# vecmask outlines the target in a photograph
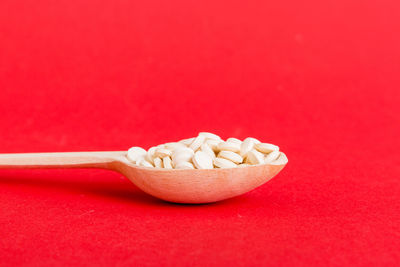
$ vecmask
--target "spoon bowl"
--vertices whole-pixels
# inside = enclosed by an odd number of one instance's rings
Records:
[[[0,154],[0,168],[100,168],[113,170],[122,174],[143,191],[153,196],[170,202],[181,203],[207,203],[219,201],[241,195],[258,187],[270,180],[284,168],[287,162],[286,156],[282,153],[281,157],[273,164],[252,165],[240,168],[212,169],[163,169],[137,166],[126,159],[126,151],[117,151],[115,152],[83,152],[49,153],[11,154]]]

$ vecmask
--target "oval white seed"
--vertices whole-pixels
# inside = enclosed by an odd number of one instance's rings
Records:
[[[242,164],[237,165],[237,167],[241,168],[251,166],[251,165],[246,163],[242,163]]]
[[[221,168],[233,168],[237,167],[237,165],[231,161],[223,158],[217,158],[219,157],[215,158],[214,158],[213,162],[216,167]]]
[[[211,158],[215,158],[215,154],[214,152],[207,143],[203,143],[200,148],[201,150],[202,151],[209,155]]]
[[[259,144],[255,144],[254,148],[259,151],[263,153],[269,153],[273,151],[278,150],[279,152],[279,147],[275,145],[266,143],[257,143]]]
[[[163,167],[166,169],[170,169],[174,168],[172,166],[172,162],[171,158],[167,156],[168,157],[165,157],[162,159],[163,163]]]
[[[254,150],[249,151],[247,155],[247,162],[253,165],[259,164],[263,164],[264,162],[264,155],[258,151]]]
[[[222,142],[218,144],[218,149],[221,151],[226,150],[231,151],[236,153],[240,152],[240,144],[236,143],[228,142]]]
[[[163,163],[161,158],[157,157],[153,159],[154,164],[156,168],[163,168]]]
[[[253,141],[255,145],[256,144],[261,143],[258,139],[250,137],[247,138],[243,141],[249,140]]]
[[[171,156],[172,152],[171,150],[164,148],[157,148],[154,155],[157,157],[163,158],[166,157]]]
[[[183,144],[178,142],[172,142],[164,144],[166,149],[168,149],[172,151],[179,148],[182,148],[187,147]]]
[[[265,163],[269,163],[276,160],[279,157],[280,153],[280,152],[276,150],[271,152],[265,157],[265,160],[264,158]]]
[[[139,147],[133,147],[129,149],[127,153],[127,158],[131,161],[135,163],[137,161],[145,156],[147,152],[143,148]]]
[[[189,147],[194,151],[197,151],[204,142],[205,141],[205,137],[203,136],[197,136],[194,140],[190,145]]]
[[[220,140],[208,139],[204,142],[207,143],[210,147],[215,153],[219,152],[218,145],[218,144],[222,142]]]
[[[217,135],[212,133],[206,132],[201,132],[200,131],[199,136],[203,136],[207,139],[217,140],[219,141],[222,139]]]
[[[242,141],[236,138],[230,137],[232,138],[229,138],[225,141],[228,142],[235,143],[240,145],[242,142]]]
[[[197,169],[212,169],[213,167],[213,162],[211,157],[204,152],[202,151],[197,151],[194,155],[192,160],[194,164]]]
[[[174,165],[175,165],[181,162],[191,162],[193,157],[193,153],[192,155],[188,154],[184,155],[181,155],[174,157],[172,161]]]
[[[194,169],[194,167],[192,163],[188,162],[182,162],[178,163],[176,166],[175,164],[175,169]]]
[[[243,158],[238,154],[234,152],[230,151],[221,151],[218,155],[219,158],[223,158],[231,161],[237,164],[241,163],[243,160]]]
[[[186,148],[180,148],[176,150],[173,151],[172,156],[173,163],[176,164],[179,162],[184,161],[190,161],[192,158],[194,154],[193,150],[189,148],[185,147]]]
[[[147,161],[152,162],[150,163],[154,163],[154,159],[155,155],[154,155],[157,148],[158,147],[151,147],[147,152],[146,157],[145,157]]]
[[[154,167],[152,164],[143,158],[141,159],[139,159],[136,164],[140,166],[149,167]]]
[[[280,165],[287,164],[288,160],[286,156],[283,152],[280,152],[280,154],[276,160],[270,163],[272,165]]]
[[[195,139],[194,137],[192,138],[184,139],[179,141],[179,143],[181,143],[185,145],[185,146],[189,146],[194,140]]]
[[[242,143],[240,149],[240,154],[242,157],[246,157],[248,152],[253,149],[255,143],[254,142],[254,141],[248,138],[246,138]]]

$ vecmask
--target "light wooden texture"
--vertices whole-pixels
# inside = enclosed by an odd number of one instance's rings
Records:
[[[8,154],[0,154],[0,168],[104,168],[108,169],[117,161],[126,155],[126,151],[118,151],[114,152],[74,152],[52,153],[30,153]]]
[[[49,153],[5,154],[0,154],[0,168],[100,168],[113,170],[125,175],[128,179],[145,192],[156,197],[167,201],[181,203],[205,203],[218,201],[237,196],[245,193],[265,183],[271,179],[283,169],[287,162],[286,156],[282,157],[281,161],[274,164],[268,164],[252,166],[241,168],[219,169],[186,169],[172,170],[142,167],[137,166],[129,162],[126,157],[126,151],[116,151],[114,152],[83,152]]]

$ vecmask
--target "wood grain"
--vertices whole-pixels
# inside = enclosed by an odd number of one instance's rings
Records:
[[[146,193],[161,199],[172,202],[183,203],[203,203],[214,202],[237,196],[243,194],[256,188],[267,182],[280,172],[287,163],[287,157],[283,154],[278,164],[267,164],[250,166],[242,168],[212,169],[194,169],[190,170],[186,169],[164,169],[141,167],[135,165],[129,162],[126,157],[126,151],[113,151],[109,152],[76,152],[54,153],[42,153],[0,154],[0,168],[101,168],[116,171],[124,175],[133,183]]]

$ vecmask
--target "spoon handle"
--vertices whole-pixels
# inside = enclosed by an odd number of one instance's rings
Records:
[[[0,154],[0,169],[25,168],[101,168],[110,169],[112,163],[116,162],[121,157],[125,155],[127,151],[111,151],[109,152],[73,152],[51,153],[29,153],[7,154]]]

